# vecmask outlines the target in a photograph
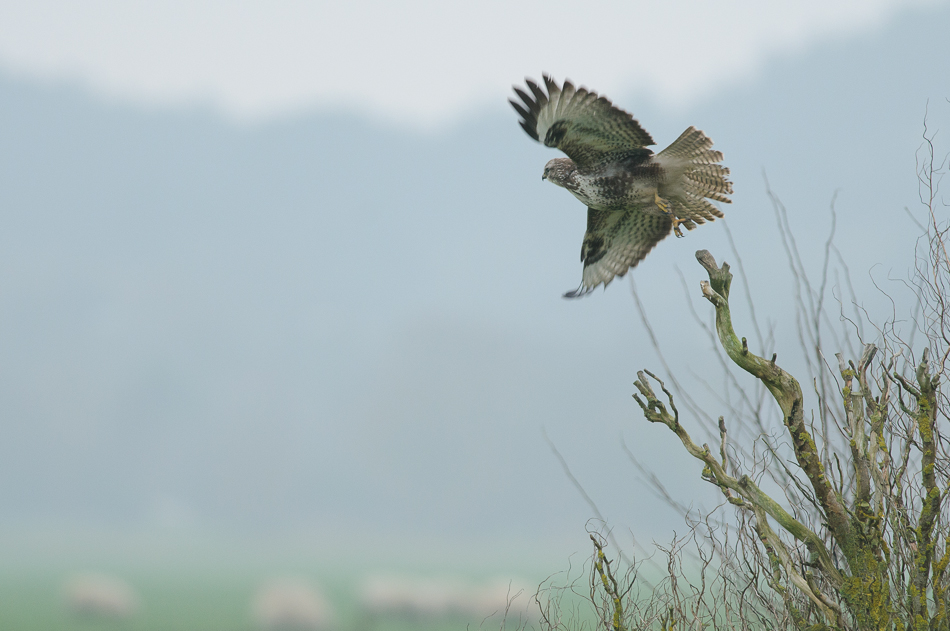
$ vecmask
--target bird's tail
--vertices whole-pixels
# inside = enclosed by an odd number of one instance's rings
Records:
[[[727,178],[730,169],[721,165],[723,154],[711,148],[714,143],[702,131],[690,126],[671,145],[657,154],[656,160],[670,173],[667,196],[675,202],[674,211],[688,229],[695,228],[693,222],[701,224],[724,216],[722,212],[707,200],[731,203],[728,195],[733,193],[732,184]]]

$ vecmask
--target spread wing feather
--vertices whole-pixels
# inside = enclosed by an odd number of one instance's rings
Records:
[[[525,80],[530,94],[518,87],[513,88],[522,102],[511,99],[511,103],[521,117],[521,126],[531,137],[547,146],[558,148],[570,157],[581,169],[623,160],[629,156],[648,156],[653,153],[644,147],[655,144],[652,138],[629,113],[613,105],[611,101],[583,87],[577,88],[568,80],[560,87],[549,75],[544,75],[544,89],[529,78]]]
[[[581,251],[583,266],[582,283],[576,290],[566,293],[564,297],[573,298],[588,294],[600,284],[607,286],[614,278],[624,276],[629,269],[636,266],[656,245],[672,231],[672,221],[668,216],[647,214],[637,209],[618,211],[602,211],[588,208],[588,223]]]

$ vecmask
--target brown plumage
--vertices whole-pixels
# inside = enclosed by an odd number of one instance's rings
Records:
[[[527,89],[513,88],[521,101],[509,100],[521,117],[520,125],[531,137],[547,146],[558,148],[569,157],[549,160],[542,177],[567,189],[588,206],[588,225],[580,255],[584,266],[581,287],[564,295],[569,298],[583,295],[634,267],[672,230],[681,237],[680,224],[689,230],[723,215],[708,199],[728,203],[733,186],[726,178],[730,171],[721,165],[722,153],[712,149],[712,141],[699,130],[689,126],[669,147],[656,154],[646,147],[656,144],[652,138],[629,113],[615,106],[606,98],[583,87],[577,88],[568,80],[561,86],[545,74],[543,88],[528,78]]]

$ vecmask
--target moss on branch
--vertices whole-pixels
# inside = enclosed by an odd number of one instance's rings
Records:
[[[713,256],[705,249],[695,253],[697,259],[707,272],[709,280],[701,283],[702,294],[714,305],[716,312],[716,330],[720,342],[729,357],[735,364],[761,381],[769,391],[782,411],[798,463],[806,475],[837,539],[846,546],[854,539],[848,514],[827,477],[815,441],[804,421],[802,392],[798,381],[775,363],[775,356],[769,361],[752,353],[739,339],[733,328],[728,298],[733,276],[727,263],[718,267]]]

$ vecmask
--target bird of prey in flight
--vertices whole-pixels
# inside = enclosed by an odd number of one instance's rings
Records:
[[[670,232],[682,237],[681,225],[692,231],[697,225],[724,215],[710,200],[729,203],[733,185],[727,178],[729,169],[721,165],[723,154],[711,148],[713,143],[702,131],[689,126],[670,146],[656,154],[647,147],[655,144],[654,140],[629,113],[613,105],[609,99],[566,81],[560,86],[546,74],[542,86],[526,78],[527,90],[513,87],[520,100],[509,99],[521,118],[520,125],[533,139],[562,151],[569,157],[552,159],[545,166],[542,178],[567,189],[588,207],[587,229],[581,249],[583,272],[581,285],[564,296],[571,298],[585,295],[601,284],[605,286],[634,267]]]

